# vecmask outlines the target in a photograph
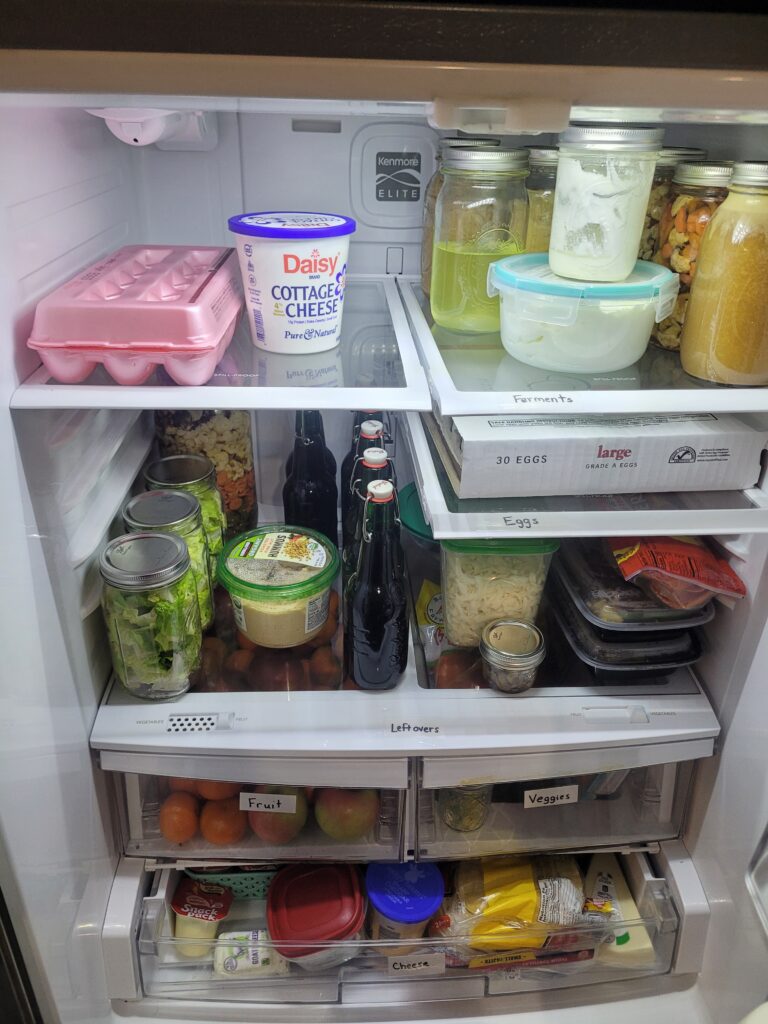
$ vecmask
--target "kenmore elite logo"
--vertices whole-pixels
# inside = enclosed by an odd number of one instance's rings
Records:
[[[421,154],[417,152],[378,152],[376,156],[376,200],[386,202],[419,202],[421,195]]]

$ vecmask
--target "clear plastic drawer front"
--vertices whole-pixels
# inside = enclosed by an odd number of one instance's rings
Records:
[[[692,761],[520,781],[456,786],[418,790],[418,854],[423,859],[454,858],[547,850],[570,850],[588,847],[623,847],[674,838],[680,834],[693,767]]]
[[[370,787],[312,786],[312,776],[307,776],[307,786],[270,781],[243,782],[115,772],[116,785],[121,797],[125,854],[196,862],[223,860],[271,861],[308,860],[398,860],[403,844],[402,826],[405,791]]]
[[[669,973],[679,922],[664,880],[656,877],[645,855],[635,854],[610,860],[618,875],[620,892],[612,892],[614,911],[585,916],[568,927],[539,925],[515,926],[490,941],[468,926],[457,926],[452,934],[437,934],[445,925],[444,917],[433,918],[424,937],[411,939],[406,950],[401,939],[371,939],[371,911],[355,936],[330,942],[274,943],[269,936],[265,898],[235,896],[226,920],[218,925],[217,938],[191,940],[175,935],[175,915],[170,904],[182,873],[169,868],[159,872],[141,907],[138,937],[138,958],[144,995],[177,1000],[317,1004],[399,1004],[473,998],[527,991],[563,988]],[[585,884],[602,884],[589,855],[579,861]],[[452,871],[446,868],[446,901],[457,883]]]

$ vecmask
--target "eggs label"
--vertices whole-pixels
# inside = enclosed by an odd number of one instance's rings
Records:
[[[239,796],[239,806],[241,811],[253,811],[273,813],[296,813],[296,795],[273,793],[263,793],[241,792]]]

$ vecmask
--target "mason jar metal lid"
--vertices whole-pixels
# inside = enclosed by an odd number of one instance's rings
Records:
[[[446,137],[441,140],[440,145],[441,158],[446,160],[446,156],[451,150],[458,149],[488,149],[499,148],[501,145],[501,139],[492,137],[470,137],[466,138],[456,137]]]
[[[542,166],[556,166],[558,158],[558,150],[556,146],[550,147],[527,147],[529,158],[531,165]]]
[[[483,630],[479,647],[482,657],[490,664],[499,668],[527,669],[536,667],[544,660],[546,649],[544,638],[540,630],[532,623],[523,620],[499,619],[487,624]]]
[[[137,532],[162,528],[183,528],[201,521],[201,509],[197,498],[189,492],[178,490],[151,490],[137,495],[128,501],[123,510],[123,518],[127,528],[132,532]]]
[[[704,149],[685,147],[662,147],[656,166],[662,166],[673,167],[683,161],[690,162],[699,162],[706,161],[707,153]]]
[[[153,488],[174,487],[179,487],[203,482],[215,476],[215,465],[207,456],[194,454],[168,456],[150,463],[144,470],[145,479]]]
[[[743,185],[768,186],[768,162],[764,162],[749,161],[747,162],[736,162],[733,166],[733,174],[730,183],[732,185]]]
[[[617,125],[590,126],[586,125],[572,125],[559,135],[558,145],[577,145],[600,149],[610,149],[615,147],[630,150],[660,150],[664,134],[663,129]]]
[[[525,148],[513,149],[479,149],[457,148],[446,152],[444,162],[446,168],[495,172],[503,172],[528,169],[528,152]]]
[[[155,589],[170,584],[181,578],[190,566],[190,559],[187,547],[183,539],[173,534],[158,532],[128,534],[117,538],[107,545],[100,557],[100,572],[106,582],[119,589],[129,591],[142,591]]]
[[[695,162],[687,160],[678,164],[673,175],[673,181],[680,184],[699,185],[726,186],[730,183],[733,169],[729,164],[713,161],[701,161]]]

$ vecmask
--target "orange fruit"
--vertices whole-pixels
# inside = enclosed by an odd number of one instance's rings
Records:
[[[198,794],[198,781],[194,779],[189,779],[177,777],[171,777],[168,781],[170,792],[185,792],[197,796]]]
[[[221,801],[235,796],[240,793],[241,784],[237,783],[203,780],[197,781],[197,791],[204,800]]]
[[[166,799],[160,807],[159,816],[159,825],[162,835],[170,842],[176,844],[182,844],[190,840],[198,833],[198,803],[195,797],[186,792],[173,792]]]
[[[239,801],[236,797],[223,800],[209,801],[204,805],[200,818],[200,830],[204,839],[213,844],[223,846],[237,844],[243,837],[247,828],[247,814],[239,809]]]

